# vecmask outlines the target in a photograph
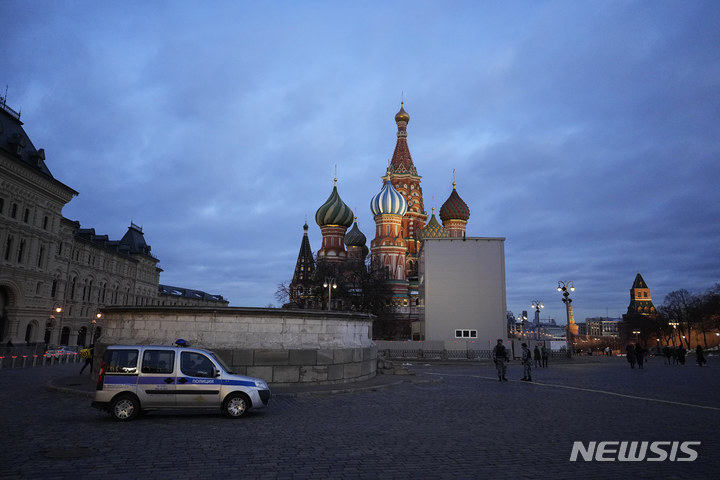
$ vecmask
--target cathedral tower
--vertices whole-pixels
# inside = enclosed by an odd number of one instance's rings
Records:
[[[315,265],[308,235],[308,226],[306,221],[303,227],[304,231],[300,249],[293,277],[289,287],[289,300],[290,304],[301,308],[305,307],[307,303],[312,296],[312,279],[315,269]]]
[[[403,218],[407,211],[407,201],[393,186],[389,178],[386,177],[381,191],[372,198],[370,205],[376,225],[376,234],[371,243],[371,262],[374,269],[384,269],[390,282],[394,297],[402,303],[401,297],[407,299],[408,291],[408,285],[406,271],[406,264],[407,246],[402,230]]]
[[[395,120],[397,127],[397,137],[395,149],[387,173],[387,177],[397,192],[403,196],[407,203],[407,210],[402,219],[401,225],[402,235],[405,240],[407,248],[406,255],[405,276],[415,283],[417,275],[417,256],[420,244],[419,233],[423,228],[427,219],[427,215],[424,208],[422,189],[420,185],[421,176],[418,175],[410,153],[407,141],[407,127],[410,118],[408,113],[404,110],[404,105],[401,101],[401,108],[395,116]]]
[[[449,197],[441,207],[439,214],[444,227],[447,231],[450,237],[464,238],[466,235],[467,222],[469,218],[470,214],[469,208],[456,191],[456,184],[453,180],[453,189]]]
[[[346,259],[347,253],[345,249],[344,240],[346,230],[352,225],[354,216],[351,209],[343,202],[338,193],[337,188],[337,178],[335,178],[333,190],[326,202],[318,209],[315,216],[316,222],[321,229],[322,237],[322,245],[318,253],[318,261],[322,260],[332,263],[341,263]]]

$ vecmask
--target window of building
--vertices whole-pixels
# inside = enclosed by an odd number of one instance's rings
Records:
[[[24,211],[23,217],[23,221],[24,223],[28,223],[29,219],[30,212],[29,209],[26,208]]]
[[[18,252],[17,261],[18,263],[22,263],[24,254],[25,246],[26,243],[25,240],[21,240],[19,245]]]
[[[9,235],[6,240],[5,247],[4,259],[9,261],[13,244],[13,240],[14,240],[13,236]]]
[[[477,338],[477,330],[473,329],[456,329],[455,332],[455,338]]]
[[[48,226],[49,219],[46,215],[43,220],[43,229],[47,230]]]
[[[11,218],[15,219],[17,215],[18,204],[13,203],[11,211]]]

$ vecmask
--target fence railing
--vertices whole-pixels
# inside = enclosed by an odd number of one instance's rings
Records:
[[[13,368],[27,368],[48,366],[71,363],[78,363],[82,360],[79,352],[66,353],[61,355],[51,355],[22,352],[5,351],[0,354],[0,369]]]
[[[459,350],[437,349],[418,349],[396,348],[383,348],[378,350],[378,354],[386,358],[399,360],[404,359],[429,360],[492,360],[492,350],[481,350],[465,349]],[[564,351],[548,351],[549,358],[567,358],[567,353]]]

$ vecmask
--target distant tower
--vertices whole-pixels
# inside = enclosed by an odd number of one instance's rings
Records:
[[[333,190],[326,202],[318,209],[315,216],[316,222],[321,229],[322,237],[322,245],[318,253],[318,261],[326,261],[330,263],[342,263],[346,258],[347,254],[345,249],[344,240],[346,230],[352,225],[354,216],[351,209],[343,202],[338,193],[337,188],[337,178],[335,178]]]
[[[441,207],[439,214],[444,226],[450,237],[464,238],[466,235],[467,224],[470,214],[469,208],[456,191],[456,182],[453,180],[453,189],[449,197]]]
[[[651,298],[650,290],[639,272],[638,273],[630,290],[630,303],[627,312],[628,315],[653,315],[657,313]]]
[[[407,203],[404,197],[395,190],[389,178],[385,176],[385,181],[381,191],[372,198],[370,205],[376,225],[376,234],[371,243],[371,262],[374,269],[382,269],[387,273],[394,297],[403,297],[407,300],[408,292],[408,285],[405,267],[406,263],[407,245],[402,230],[403,217],[407,210]]]
[[[308,235],[308,226],[306,221],[303,227],[304,232],[296,265],[293,277],[289,287],[289,302],[292,306],[305,307],[312,293],[312,279],[315,269],[315,265]]]

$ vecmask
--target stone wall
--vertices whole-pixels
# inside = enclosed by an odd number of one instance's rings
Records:
[[[316,384],[345,383],[375,377],[377,365],[377,348],[370,337],[373,316],[343,312],[235,307],[216,308],[212,307],[155,307],[107,307],[101,310],[103,317],[100,323],[103,334],[96,346],[96,361],[107,344],[144,344],[171,345],[180,337],[194,347],[210,349],[217,353],[235,372],[261,378],[276,386],[307,382]]]

